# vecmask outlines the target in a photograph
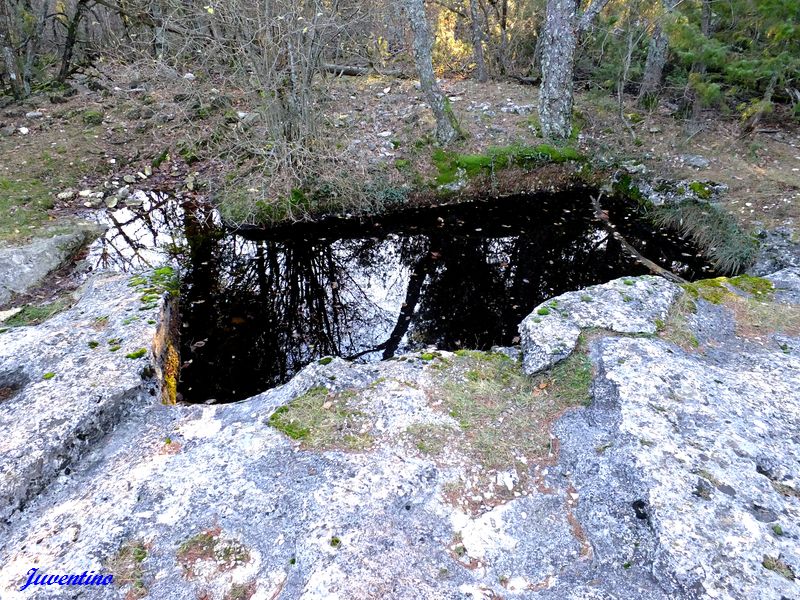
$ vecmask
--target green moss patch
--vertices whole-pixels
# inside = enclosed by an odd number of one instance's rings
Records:
[[[702,299],[715,304],[721,304],[731,292],[725,285],[728,280],[723,277],[703,280],[683,285],[684,290],[695,300]]]
[[[688,294],[695,300],[701,298],[715,304],[721,304],[733,294],[733,288],[743,291],[757,301],[767,301],[772,298],[774,291],[774,285],[768,279],[744,275],[731,278],[721,277],[712,279],[700,280],[693,283],[682,285]]]
[[[98,110],[90,110],[92,109],[84,111],[82,118],[83,122],[87,125],[101,125],[104,119],[104,113]]]
[[[365,414],[352,408],[349,404],[357,394],[351,391],[334,393],[322,386],[312,388],[302,395],[276,410],[269,418],[269,424],[291,438],[302,443],[304,447],[321,450],[335,449],[336,448],[356,451],[370,448],[373,441],[367,430],[371,423]]]
[[[165,266],[156,269],[148,273],[134,276],[129,280],[129,286],[134,288],[141,293],[142,310],[151,310],[157,307],[159,301],[165,293],[173,297],[179,296],[180,290],[180,280],[175,270],[169,266]]]
[[[689,184],[689,188],[694,194],[698,198],[702,200],[709,200],[713,194],[713,190],[710,185],[698,181],[694,181]]]
[[[766,300],[772,298],[774,291],[774,285],[768,279],[746,275],[742,275],[728,279],[733,286],[742,290],[760,300]]]
[[[143,357],[147,354],[147,350],[144,348],[140,348],[142,349],[137,350],[126,355],[126,358],[131,359],[138,359]]]
[[[12,327],[36,325],[41,323],[58,313],[70,307],[71,303],[68,299],[59,299],[49,303],[38,305],[31,305],[25,306],[22,310],[5,321],[4,324]]]
[[[435,180],[438,185],[445,185],[453,183],[463,176],[469,179],[514,166],[531,167],[551,163],[561,163],[569,161],[581,161],[585,158],[576,150],[570,146],[560,147],[543,144],[536,146],[513,145],[505,147],[497,147],[489,148],[485,154],[477,154],[471,155],[454,153],[439,149],[433,153],[433,162],[439,172]]]

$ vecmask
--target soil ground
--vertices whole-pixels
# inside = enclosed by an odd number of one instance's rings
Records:
[[[147,185],[165,188],[184,185],[186,174],[192,172],[199,184],[224,182],[233,165],[195,150],[200,139],[242,136],[241,115],[253,110],[242,94],[214,89],[213,82],[186,79],[176,72],[110,66],[80,76],[71,83],[78,93],[70,97],[35,96],[21,105],[10,105],[0,111],[0,243],[15,243],[33,237],[86,209],[84,197],[56,198],[64,190],[101,189],[105,182],[141,172],[156,159],[168,155]],[[581,129],[577,141],[580,150],[595,161],[644,163],[654,174],[671,178],[709,180],[726,184],[730,189],[721,201],[748,230],[796,225],[800,201],[800,129],[787,121],[742,137],[737,123],[709,111],[694,135],[687,135],[684,122],[675,117],[668,104],[649,112],[638,109],[628,97],[621,108],[616,99],[593,91],[576,95],[576,112]],[[400,183],[409,181],[409,170],[399,167],[411,164],[414,178],[435,176],[431,144],[432,118],[413,81],[371,76],[328,79],[324,135],[352,159],[350,164],[368,178],[377,176]],[[478,83],[470,80],[444,80],[442,85],[469,136],[452,149],[460,153],[484,153],[489,147],[516,144],[535,145],[545,141],[537,137],[536,88],[507,82]],[[696,154],[709,160],[708,168],[689,167],[681,157]],[[205,100],[215,97],[224,99],[217,107]],[[41,117],[25,116],[32,111],[43,113]]]

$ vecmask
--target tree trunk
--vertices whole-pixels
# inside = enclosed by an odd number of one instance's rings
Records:
[[[434,73],[432,59],[432,40],[425,12],[423,0],[402,0],[408,18],[413,36],[413,51],[416,68],[420,79],[420,86],[434,114],[437,126],[436,133],[437,141],[443,145],[448,145],[460,136],[458,123],[452,109],[443,94],[439,86]]]
[[[502,0],[500,22],[501,39],[500,44],[500,55],[499,59],[500,67],[500,71],[502,75],[506,75],[508,71],[508,33],[507,29],[508,21],[508,0]]]
[[[674,10],[677,0],[664,0],[663,4],[666,12],[656,24],[649,44],[644,73],[638,97],[639,105],[645,105],[651,103],[657,96],[660,90],[663,74],[663,69],[666,64],[668,55],[668,38],[664,30],[662,20]]]
[[[702,5],[701,30],[704,37],[708,38],[711,34],[711,23],[712,13],[710,0],[703,0]],[[692,119],[693,127],[698,124],[702,108],[702,100],[696,90],[692,90]],[[692,73],[696,81],[700,81],[705,75],[707,66],[703,61],[698,61],[692,67]]]
[[[49,11],[49,1],[42,1],[41,12],[35,26],[35,27],[26,44],[26,52],[23,70],[23,80],[27,93],[30,94],[30,84],[33,78],[33,68],[35,60],[39,52],[39,48]]]
[[[0,0],[0,51],[10,82],[12,93],[15,99],[19,100],[26,96],[26,89],[23,72],[20,68],[14,48],[14,44],[12,24],[10,9],[7,5],[6,0]]]
[[[565,139],[570,136],[572,127],[574,59],[579,35],[588,28],[610,0],[594,0],[579,17],[577,11],[580,0],[547,0],[546,17],[541,36],[541,59],[542,81],[539,94],[539,117],[543,136],[556,139]]]
[[[64,82],[70,74],[71,66],[75,43],[77,42],[78,30],[85,8],[89,0],[78,0],[76,5],[75,12],[69,23],[63,51],[62,54],[61,63],[57,79],[60,83]]]
[[[483,48],[483,29],[482,24],[479,18],[478,7],[478,0],[470,0],[469,4],[474,56],[476,63],[476,77],[478,81],[484,83],[488,80]]]
[[[660,88],[663,71],[667,59],[668,47],[668,39],[661,25],[662,24],[656,24],[649,46],[644,73],[639,92],[638,101],[640,105],[648,104],[657,96]]]
[[[150,12],[157,23],[153,29],[153,54],[155,59],[159,61],[163,60],[167,48],[166,33],[163,23],[164,21],[161,4],[160,2],[151,2],[150,7]]]
[[[539,95],[539,116],[543,137],[564,139],[570,136],[572,123],[574,57],[577,44],[576,19],[577,4],[575,0],[548,0],[546,18],[542,33],[542,54],[541,58],[542,80]]]

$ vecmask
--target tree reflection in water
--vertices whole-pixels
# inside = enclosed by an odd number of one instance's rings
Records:
[[[338,221],[235,235],[223,230],[214,211],[204,204],[171,204],[174,215],[147,218],[174,227],[170,250],[183,264],[181,348],[183,364],[179,389],[185,400],[226,402],[242,399],[284,382],[309,362],[327,355],[363,360],[385,359],[407,350],[433,345],[442,349],[483,348],[514,343],[519,322],[540,302],[555,295],[622,276],[647,273],[595,220],[588,192],[514,197],[487,203],[480,202],[358,222]],[[610,199],[605,204],[625,238],[649,258],[689,279],[714,272],[694,247],[667,232],[655,231],[620,201]],[[119,234],[111,238],[128,246],[125,251],[107,249],[107,255],[126,255],[140,240]]]

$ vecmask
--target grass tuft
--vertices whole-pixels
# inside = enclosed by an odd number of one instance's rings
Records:
[[[108,569],[114,574],[114,582],[119,586],[131,586],[125,598],[135,600],[146,597],[149,593],[144,582],[144,570],[142,564],[148,556],[147,546],[141,541],[131,541],[123,544],[108,565]]]
[[[428,423],[421,423],[409,426],[405,432],[419,451],[423,454],[434,457],[440,455],[449,441],[458,433],[450,427]]]
[[[757,251],[757,240],[742,230],[733,216],[721,208],[712,204],[695,201],[685,201],[677,204],[667,204],[653,208],[652,217],[658,226],[674,229],[690,237],[704,250],[716,269],[727,274],[736,274],[747,268],[754,262]]]
[[[764,555],[762,562],[762,565],[765,569],[773,571],[791,581],[794,581],[796,577],[791,567],[784,562],[780,557],[772,557],[768,555]]]
[[[249,551],[242,544],[235,540],[221,539],[221,530],[218,526],[195,535],[183,542],[180,546],[177,553],[177,560],[187,573],[194,573],[196,563],[202,561],[214,561],[217,565],[217,571],[226,571],[247,563],[250,559]]]

